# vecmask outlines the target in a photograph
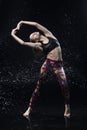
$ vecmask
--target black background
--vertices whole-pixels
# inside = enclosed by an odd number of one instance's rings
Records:
[[[28,47],[19,45],[11,36],[11,30],[16,27],[17,23],[21,20],[25,20],[34,21],[38,22],[48,28],[58,39],[61,45],[63,54],[64,63],[64,67],[71,90],[71,100],[72,104],[74,104],[78,102],[85,104],[86,104],[87,90],[87,78],[86,80],[87,74],[87,19],[87,1],[85,0],[49,0],[17,0],[13,1],[9,0],[5,1],[6,0],[0,0],[0,112],[3,114],[14,113],[14,111],[22,111],[26,106],[30,97],[32,92],[34,89],[36,83],[39,70],[44,60],[44,56],[41,60],[41,58],[35,58],[33,54],[31,49]],[[62,101],[61,93],[59,87],[56,86],[59,84],[57,84],[53,75],[51,75],[43,86],[42,89],[40,97],[41,101],[43,100],[48,103],[49,102],[51,103],[52,101],[56,103],[54,99],[58,98],[58,102]],[[28,41],[28,37],[31,32],[33,32],[32,28],[28,26],[22,26],[20,31],[19,34],[20,36],[23,40]]]

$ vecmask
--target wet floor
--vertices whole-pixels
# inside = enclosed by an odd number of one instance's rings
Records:
[[[55,89],[55,91],[53,90],[51,89],[51,85],[50,88],[50,90],[42,88],[39,95],[38,99],[33,107],[33,108],[32,112],[30,116],[30,120],[28,120],[21,115],[25,112],[25,111],[27,108],[29,96],[31,95],[31,93],[30,89],[27,88],[27,86],[21,91],[19,91],[20,88],[21,87],[16,85],[12,86],[8,85],[3,85],[1,93],[0,116],[0,130],[67,130],[65,129],[71,130],[75,130],[80,129],[78,130],[83,130],[87,129],[87,104],[86,100],[87,96],[87,91],[86,91],[83,89],[82,88],[80,92],[79,89],[72,89],[71,94],[70,107],[71,105],[71,117],[70,119],[64,118],[63,114],[64,112],[64,102],[62,96],[60,96],[60,92],[54,92],[57,91],[58,91],[56,87]],[[14,90],[16,91],[12,91],[12,88],[14,87]],[[12,93],[12,95],[10,95],[10,90]],[[52,90],[52,92],[50,92],[51,90]],[[19,89],[17,89],[18,87]]]
[[[9,113],[11,114],[2,114],[0,119],[1,125],[0,129],[3,130],[59,130],[63,129],[66,130],[64,129],[77,130],[75,129],[83,130],[87,129],[87,106],[80,105],[76,106],[72,106],[71,111],[71,117],[70,119],[66,118],[63,117],[63,110],[64,110],[62,105],[60,105],[60,107],[53,105],[55,106],[50,106],[50,105],[48,106],[43,106],[35,107],[30,116],[30,120],[28,120],[22,116],[22,113],[24,112],[16,112],[13,114]]]

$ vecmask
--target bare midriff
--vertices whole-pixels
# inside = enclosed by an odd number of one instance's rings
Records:
[[[47,58],[50,59],[58,61],[62,61],[63,59],[62,58],[62,54],[61,47],[59,46],[57,47],[51,51],[47,54]]]

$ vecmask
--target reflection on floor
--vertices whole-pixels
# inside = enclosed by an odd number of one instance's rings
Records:
[[[72,106],[71,111],[72,114],[70,119],[66,118],[63,117],[63,108],[61,105],[60,107],[56,106],[57,107],[53,106],[41,106],[34,108],[34,109],[31,114],[30,119],[31,120],[28,120],[22,116],[22,112],[21,111],[19,115],[19,113],[14,115],[2,115],[0,119],[1,125],[0,129],[3,130],[62,130],[60,129],[64,130],[66,129],[71,130],[75,130],[79,129],[80,130],[87,129],[87,106],[80,106],[80,104],[77,108],[77,106]]]

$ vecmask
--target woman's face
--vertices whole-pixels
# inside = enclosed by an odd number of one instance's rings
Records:
[[[40,39],[40,33],[39,32],[35,32],[31,34],[30,37],[30,41],[33,41],[38,42]]]

